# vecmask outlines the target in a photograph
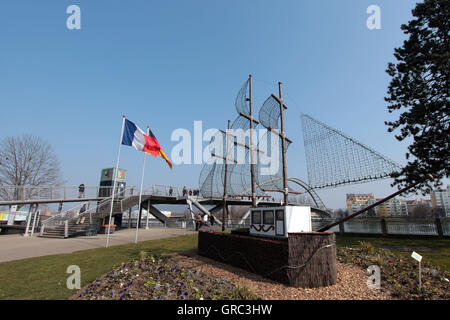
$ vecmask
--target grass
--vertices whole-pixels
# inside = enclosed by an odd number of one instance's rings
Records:
[[[132,244],[80,251],[69,254],[61,254],[0,263],[0,299],[66,299],[75,293],[75,290],[69,290],[66,286],[67,278],[71,275],[66,273],[67,267],[71,265],[78,265],[81,270],[81,287],[86,285],[124,263],[139,258],[142,251],[155,255],[159,255],[197,248],[197,234],[159,240],[154,240]],[[337,235],[337,247],[360,247],[361,240],[379,248],[386,248],[398,255],[412,259],[410,256],[412,251],[416,251],[424,257],[424,261],[446,271],[450,271],[450,240],[435,239],[431,240],[413,239],[377,238]]]
[[[397,255],[412,259],[411,256],[412,251],[415,251],[423,256],[423,260],[432,265],[446,271],[450,271],[450,240],[446,239],[412,239],[396,238],[362,237],[336,234],[336,243],[338,247],[351,247],[355,248],[360,246],[359,240],[369,243],[378,248],[388,249]]]
[[[166,254],[191,249],[197,247],[197,235],[185,235],[179,237],[141,242],[137,244],[129,244],[104,248],[79,251],[73,253],[48,256],[13,261],[0,263],[0,299],[49,299],[56,300],[65,299],[74,294],[76,290],[68,290],[66,284],[67,279],[71,274],[66,273],[67,267],[71,265],[78,265],[81,270],[81,286],[83,287],[97,278],[126,262],[139,258],[140,253],[144,251],[154,255]]]

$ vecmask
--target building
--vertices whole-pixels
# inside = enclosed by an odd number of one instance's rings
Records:
[[[408,211],[408,215],[412,217],[416,217],[417,215],[421,216],[425,216],[428,217],[432,215],[432,205],[431,200],[430,200],[419,198],[420,199],[409,200],[405,200],[407,205]],[[420,214],[419,211],[423,211]]]
[[[373,216],[381,216],[404,217],[408,216],[408,209],[406,201],[397,198],[393,198],[374,208],[368,212],[361,215],[362,217]],[[352,214],[368,206],[373,204],[382,198],[375,199],[373,192],[368,194],[346,194],[346,203],[348,211]]]
[[[450,217],[450,185],[447,185],[447,188],[442,191],[436,191],[432,192],[430,196],[433,210],[434,209],[440,209],[444,212],[446,217]]]
[[[348,211],[351,214],[355,213],[360,210],[374,203],[375,203],[374,193],[369,193],[371,194],[346,194],[346,206]],[[376,213],[374,211],[362,214],[363,218],[365,216],[372,216]]]
[[[346,205],[348,210],[352,210],[352,208],[361,207],[366,207],[368,202],[370,202],[373,200],[375,200],[373,192],[369,194],[346,194]]]
[[[408,216],[408,209],[407,202],[406,200],[398,199],[394,197],[376,207],[375,210],[377,215],[380,216],[400,217],[404,217]],[[376,199],[378,201],[382,199]]]

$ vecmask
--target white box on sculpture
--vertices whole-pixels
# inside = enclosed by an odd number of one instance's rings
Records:
[[[288,237],[288,233],[311,232],[312,230],[311,217],[311,208],[308,206],[281,206],[277,207],[265,207],[251,208],[250,216],[250,234],[259,236],[272,237]]]

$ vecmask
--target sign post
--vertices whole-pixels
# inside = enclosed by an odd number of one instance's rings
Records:
[[[413,251],[411,257],[419,262],[419,290],[421,287],[421,264],[422,256],[417,253]]]

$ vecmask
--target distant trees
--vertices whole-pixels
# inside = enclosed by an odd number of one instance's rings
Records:
[[[411,214],[410,216],[414,218],[425,218],[431,216],[432,210],[433,209],[429,206],[424,204],[418,204],[412,209]]]
[[[337,219],[341,219],[345,218],[350,215],[350,213],[348,209],[338,209],[334,211],[334,218]]]
[[[394,53],[397,63],[389,63],[386,72],[392,77],[385,100],[389,103],[388,109],[389,113],[403,109],[398,119],[392,122],[385,122],[390,133],[399,128],[401,132],[395,136],[400,142],[411,136],[413,140],[406,154],[407,164],[401,171],[394,174],[394,185],[403,186],[416,182],[421,179],[427,174],[433,174],[435,178],[435,186],[440,186],[439,179],[450,176],[450,83],[449,79],[450,67],[450,0],[426,0],[422,3],[418,3],[412,12],[414,19],[407,24],[400,27],[409,37],[400,48],[396,48]],[[428,193],[431,189],[430,184],[426,183],[416,187]]]
[[[446,217],[446,213],[444,209],[439,207],[437,208],[433,208],[432,211],[432,215],[435,217]]]
[[[0,189],[0,195],[1,199],[18,200],[31,196],[23,192],[31,192],[30,190],[26,191],[21,186],[29,185],[30,186],[39,186],[43,185],[47,186],[56,185],[62,183],[60,165],[59,161],[50,144],[38,137],[27,134],[17,137],[6,137],[0,143],[0,186],[8,185],[15,187],[7,189]]]

